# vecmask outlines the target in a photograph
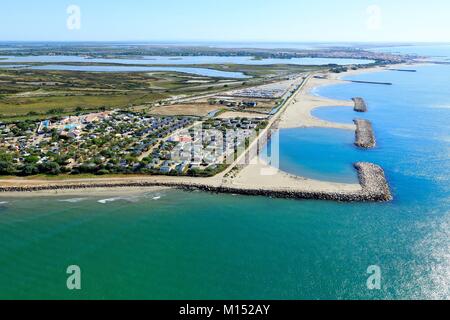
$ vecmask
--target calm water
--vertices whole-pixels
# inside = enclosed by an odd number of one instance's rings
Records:
[[[30,69],[41,70],[59,70],[72,71],[95,72],[168,72],[166,71],[185,73],[203,76],[224,78],[243,79],[250,78],[241,72],[230,72],[204,68],[175,67],[162,67],[118,66],[80,66],[58,65],[46,65],[44,66],[40,66],[30,67]]]
[[[370,60],[350,59],[303,58],[285,59],[270,59],[256,60],[252,57],[240,56],[218,57],[220,56],[188,56],[178,57],[156,56],[144,56],[138,59],[120,59],[92,58],[76,56],[32,56],[16,57],[0,56],[0,61],[6,63],[29,63],[33,62],[50,63],[101,63],[120,64],[122,65],[102,66],[57,65],[53,64],[29,67],[30,69],[43,70],[59,70],[74,71],[97,72],[143,72],[168,71],[185,73],[211,77],[242,79],[249,77],[240,72],[231,72],[216,70],[209,68],[183,67],[178,67],[183,65],[216,64],[233,64],[256,65],[290,64],[297,65],[319,65],[336,64],[340,65],[357,64],[366,64],[374,62]],[[171,66],[159,66],[151,67],[138,65],[153,65],[173,65]],[[11,68],[11,65],[0,65],[0,68]],[[127,64],[137,65],[139,66],[126,66]]]
[[[325,299],[450,298],[450,129],[450,88],[448,84],[449,66],[420,67],[417,73],[388,72],[357,76],[361,79],[394,82],[393,86],[350,84],[322,88],[317,93],[336,98],[365,97],[371,111],[363,116],[374,121],[379,147],[372,151],[362,152],[351,147],[353,133],[344,131],[307,129],[288,130],[281,133],[282,167],[313,177],[326,176],[338,181],[355,179],[350,163],[360,160],[368,160],[383,165],[395,194],[393,203],[354,204],[314,201],[296,201],[226,195],[215,195],[197,192],[165,191],[101,202],[109,197],[91,197],[64,202],[59,199],[4,199],[0,207],[0,298],[165,298],[294,299],[317,298]],[[82,291],[75,293],[67,291],[65,270],[71,263],[82,267]],[[366,286],[367,269],[372,264],[382,268],[382,291],[369,291]],[[317,111],[325,118],[349,121],[356,115],[349,111],[341,115],[332,108]]]
[[[286,172],[315,179],[335,182],[354,183],[358,183],[358,178],[352,164],[360,160],[364,153],[354,147],[354,132],[345,130],[314,128],[306,129],[291,129],[281,130],[279,138],[280,144],[280,169]]]

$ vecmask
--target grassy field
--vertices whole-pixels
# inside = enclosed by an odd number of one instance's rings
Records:
[[[329,68],[325,66],[312,66],[290,65],[245,65],[227,64],[222,65],[202,65],[197,67],[212,68],[223,71],[236,72],[242,72],[249,76],[256,77],[277,76],[286,75],[294,73],[298,73],[314,71],[323,70]]]
[[[149,102],[164,98],[165,96],[161,94],[147,94],[144,92],[136,92],[121,94],[84,94],[80,93],[76,94],[60,94],[56,92],[48,96],[28,97],[8,97],[0,98],[0,103],[1,117],[13,117],[26,115],[45,114],[65,114],[63,113],[85,110],[96,110],[100,108],[109,109],[117,107],[124,107],[130,104],[140,104]]]
[[[161,73],[96,73],[53,71],[9,70],[0,71],[0,119],[5,120],[30,118],[71,113],[75,111],[97,110],[129,107],[144,104],[150,104],[174,95],[173,91],[197,86],[197,83],[189,83],[192,77],[177,74]],[[217,83],[216,79],[201,78],[202,83]]]
[[[158,107],[153,108],[148,112],[152,115],[165,116],[202,116],[200,117],[207,116],[211,112],[222,109],[220,106],[209,105],[208,103],[191,103],[193,104],[185,103],[187,104],[168,105],[170,106]]]
[[[281,77],[294,73],[316,70],[324,67],[314,67],[279,65],[261,66],[236,65],[201,65],[200,67],[212,68],[225,71],[243,72],[253,77],[251,79],[239,80],[213,78],[172,72],[112,73],[30,70],[23,69],[9,70],[0,70],[0,121],[14,121],[28,119],[41,119],[51,116],[72,114],[76,112],[94,111],[150,105],[172,96],[191,95],[218,92],[238,87],[243,87],[261,84],[269,77]]]

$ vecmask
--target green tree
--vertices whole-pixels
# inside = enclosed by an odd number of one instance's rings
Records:
[[[53,175],[57,175],[61,173],[61,168],[59,164],[55,162],[45,162],[47,163],[40,164],[39,167],[39,172],[41,173]]]

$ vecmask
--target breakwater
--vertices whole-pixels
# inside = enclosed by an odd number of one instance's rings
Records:
[[[350,82],[363,84],[367,84],[382,85],[388,85],[390,86],[394,84],[389,82],[384,82],[368,81],[351,80],[349,80]]]
[[[359,97],[352,98],[352,99],[354,103],[354,111],[363,113],[368,111],[367,105],[364,99],[360,97]]]
[[[134,188],[139,189],[151,187],[166,187],[189,191],[199,190],[212,193],[225,194],[236,194],[250,196],[262,196],[275,198],[296,199],[323,200],[346,202],[383,202],[392,200],[392,196],[383,169],[376,165],[369,163],[356,163],[354,166],[358,172],[361,188],[361,190],[353,191],[334,192],[323,190],[304,190],[298,187],[292,188],[279,188],[263,187],[257,188],[209,183],[177,181],[169,181],[147,180],[120,182],[63,183],[61,182],[52,184],[13,186],[0,186],[0,193],[33,192],[45,191],[54,192],[68,190],[86,190],[86,193],[93,189],[126,188]]]
[[[366,201],[392,201],[393,197],[387,180],[385,174],[384,170],[379,166],[372,163],[359,162],[353,165],[358,172],[359,180],[362,187],[362,194]]]
[[[408,72],[413,73],[417,72],[417,70],[411,69],[387,69],[391,71],[404,72]]]
[[[370,149],[370,148],[374,148],[376,145],[376,141],[373,128],[371,122],[367,120],[357,119],[353,121],[355,122],[357,128],[356,130],[355,145],[361,148]]]

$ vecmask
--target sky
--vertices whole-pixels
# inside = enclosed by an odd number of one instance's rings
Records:
[[[37,1],[19,0],[10,1],[1,0],[0,7],[0,41],[146,41],[151,42],[166,41],[270,42],[450,42],[450,0],[375,0],[371,1],[361,0],[200,0],[71,0],[41,0]]]

